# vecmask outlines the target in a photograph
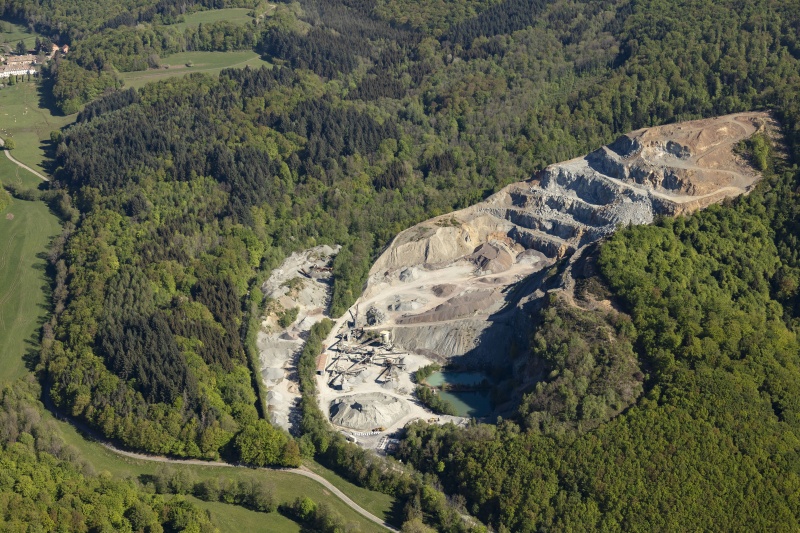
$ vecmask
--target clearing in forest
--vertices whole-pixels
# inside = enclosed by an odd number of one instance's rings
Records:
[[[4,20],[0,20],[0,50],[6,45],[13,49],[21,39],[25,44],[30,51],[34,48],[37,34],[29,30],[26,26],[8,21]]]
[[[60,232],[60,223],[43,202],[38,201],[32,202],[15,199],[0,215],[0,381],[8,381],[24,376],[27,371],[24,359],[38,352],[39,331],[42,321],[46,318],[48,304],[47,291],[42,289],[48,284],[45,273],[45,260],[43,256],[50,240]],[[7,168],[5,164],[0,169],[0,174],[5,175]]]
[[[272,67],[271,63],[264,60],[255,52],[247,50],[245,51],[221,52],[184,52],[170,55],[161,59],[162,68],[123,73],[120,76],[128,87],[138,88],[150,82],[197,72],[215,75],[225,68],[243,68],[247,65],[251,68],[259,68],[263,66]]]
[[[184,16],[184,21],[173,25],[172,27],[184,29],[190,27],[196,27],[200,24],[209,24],[221,21],[226,21],[231,23],[244,24],[251,23],[254,19],[250,15],[253,9],[245,8],[227,8],[223,9],[219,9],[200,11],[190,14]]]

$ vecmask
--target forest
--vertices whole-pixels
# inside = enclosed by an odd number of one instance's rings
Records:
[[[44,83],[64,113],[80,112],[75,123],[57,136],[52,197],[66,218],[64,235],[52,245],[53,315],[44,328],[39,375],[57,407],[126,447],[183,457],[222,458],[261,465],[295,465],[311,454],[358,484],[402,496],[403,520],[428,523],[446,532],[481,528],[458,517],[468,513],[499,531],[551,529],[684,529],[729,524],[731,529],[798,527],[798,329],[800,325],[800,210],[797,162],[800,152],[800,5],[795,1],[692,0],[676,5],[663,0],[428,2],[418,10],[405,0],[306,1],[278,5],[274,15],[246,27],[222,23],[177,31],[181,10],[167,2],[133,0],[102,11],[95,0],[81,0],[76,11],[57,1],[49,11],[33,0],[0,0],[0,16],[26,22],[53,41],[71,42],[73,52],[50,63]],[[545,368],[548,379],[519,399],[517,415],[492,425],[411,427],[400,448],[404,466],[370,456],[331,431],[314,398],[313,371],[324,330],[313,331],[298,363],[303,399],[302,435],[293,437],[267,424],[253,375],[253,345],[263,278],[287,253],[324,243],[344,246],[334,262],[333,316],[342,315],[359,294],[372,260],[395,234],[415,223],[471,204],[547,166],[588,152],[635,128],[753,109],[769,109],[782,126],[780,138],[756,137],[741,149],[766,176],[751,195],[685,218],[663,219],[653,226],[624,228],[600,247],[590,289],[616,301],[619,314],[575,310],[556,298],[532,320],[537,328],[522,356]],[[256,49],[274,68],[224,70],[217,78],[196,73],[129,90],[116,72],[157,66],[160,56],[184,50],[231,50]],[[319,524],[315,502],[298,501],[283,510],[309,524]],[[185,4],[187,11],[254,4],[215,2]]]
[[[645,374],[643,395],[620,415],[611,411],[614,399],[587,404],[579,383],[552,382],[562,399],[554,410],[548,383],[520,404],[519,420],[507,420],[495,426],[477,424],[467,430],[423,425],[411,428],[400,455],[424,471],[437,472],[446,490],[465,495],[468,507],[478,516],[502,530],[529,531],[540,529],[681,529],[724,522],[734,529],[760,530],[794,526],[798,522],[797,471],[798,360],[797,316],[786,312],[777,299],[785,295],[786,284],[780,272],[788,263],[773,240],[785,210],[797,202],[797,176],[780,161],[773,160],[767,180],[757,191],[724,207],[713,207],[687,218],[665,219],[654,226],[633,227],[615,234],[599,251],[600,283],[608,287],[630,316],[605,318],[617,321],[615,329],[635,351]],[[602,311],[578,312],[554,301],[535,336],[533,355],[552,361],[548,368],[559,369],[564,353],[563,334],[578,336],[567,345],[572,351],[593,331],[580,323],[604,318]],[[567,361],[566,369],[578,373],[583,363]],[[597,409],[609,420],[598,426]]]
[[[44,419],[38,397],[40,393],[38,385],[31,379],[18,381],[3,388],[0,397],[0,449],[3,467],[0,477],[0,528],[9,531],[148,531],[152,532],[179,531],[213,532],[217,530],[205,512],[183,498],[170,498],[145,491],[141,485],[129,480],[114,479],[108,472],[95,472],[92,466],[82,459],[78,451],[60,438],[52,422]]]

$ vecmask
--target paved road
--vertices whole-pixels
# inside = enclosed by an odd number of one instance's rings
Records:
[[[297,468],[258,468],[258,470],[266,470],[284,472],[299,475],[316,481],[341,499],[344,503],[369,520],[391,531],[398,531],[379,518],[362,508],[326,479],[310,470],[304,466]],[[164,463],[233,468],[244,466],[218,461],[209,461],[190,459],[175,459],[166,457],[130,452],[119,449],[103,441],[97,441],[105,447],[116,454],[134,459]]]
[[[45,181],[49,181],[49,178],[39,172],[28,166],[20,162],[12,156],[9,150],[3,150],[6,156],[9,160],[17,165],[22,168],[32,173],[41,179]],[[4,147],[4,140],[0,137],[0,147]]]

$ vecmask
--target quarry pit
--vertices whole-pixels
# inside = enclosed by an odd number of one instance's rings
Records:
[[[570,264],[590,245],[628,224],[651,224],[656,216],[686,214],[751,190],[760,176],[735,150],[738,143],[773,125],[767,113],[752,112],[636,130],[586,156],[549,166],[529,180],[510,185],[476,205],[420,223],[398,234],[373,265],[363,293],[351,309],[337,320],[318,362],[317,384],[321,410],[330,414],[333,425],[366,448],[382,448],[389,436],[414,419],[465,424],[467,419],[434,415],[415,398],[412,374],[419,368],[434,362],[471,370],[491,368],[516,345],[525,346],[530,332],[530,316],[549,291],[570,291]]]

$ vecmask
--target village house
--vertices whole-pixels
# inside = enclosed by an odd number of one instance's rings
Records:
[[[26,55],[8,56],[6,59],[6,66],[13,66],[17,67],[22,66],[35,65],[37,61],[37,56],[30,54],[24,54]]]
[[[16,67],[9,66],[0,66],[0,78],[8,78],[13,75],[27,75],[25,74],[37,75],[38,71],[36,69],[33,65]]]
[[[37,73],[36,65],[37,61],[37,56],[30,54],[14,56],[9,56],[6,58],[5,65],[0,65],[0,78],[7,78],[16,75],[25,75],[27,74],[36,75]]]

